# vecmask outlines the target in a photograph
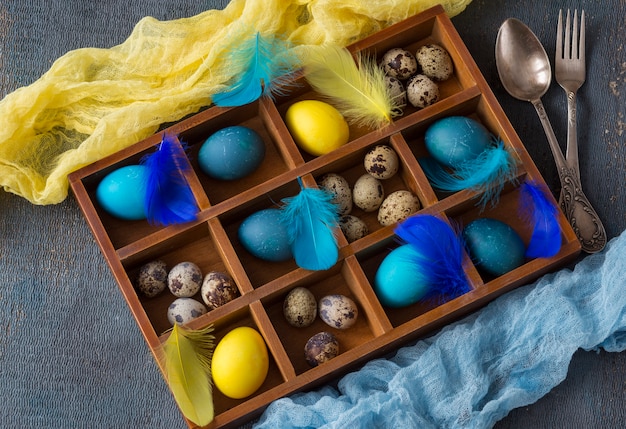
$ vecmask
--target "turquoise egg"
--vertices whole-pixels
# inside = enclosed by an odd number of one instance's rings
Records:
[[[488,130],[480,123],[470,118],[462,116],[453,116],[440,119],[429,126],[425,133],[425,146],[432,157],[441,164],[445,166],[454,168],[466,161],[476,159],[491,143],[492,137]]]
[[[256,131],[243,126],[231,126],[222,129],[211,135],[202,145],[198,154],[198,162],[202,171],[209,176],[221,180],[234,180],[242,178],[254,172],[261,164],[265,155],[265,146],[262,139]]]
[[[100,206],[111,215],[124,220],[140,220],[146,218],[144,203],[146,191],[146,182],[147,168],[142,165],[129,165],[113,171],[103,178],[99,184],[96,191],[96,198]]]
[[[266,209],[254,213],[245,219],[240,226],[238,230],[238,236],[241,243],[245,249],[253,255],[261,259],[275,262],[288,260],[292,258],[292,253],[289,239],[289,235],[285,226],[280,221],[281,213],[280,209]]]
[[[479,269],[495,276],[500,276],[522,265],[525,259],[525,245],[519,235],[507,224],[498,220],[489,218],[479,218],[468,224],[463,231],[463,237],[472,260]]]
[[[374,289],[377,296],[383,306],[399,308],[414,304],[424,297],[430,291],[430,285],[427,279],[421,271],[415,267],[416,265],[409,262],[420,255],[411,246],[405,244],[391,251],[384,259],[376,272],[375,279]]]

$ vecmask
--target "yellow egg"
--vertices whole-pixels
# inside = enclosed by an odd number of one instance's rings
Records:
[[[267,375],[269,366],[269,359],[266,345],[262,337],[255,329],[243,326],[234,329],[226,334],[217,345],[213,354],[211,368],[214,385],[226,396],[236,399],[241,399],[251,395],[262,385]]]
[[[285,119],[287,126],[295,141],[304,151],[316,156],[322,155],[332,151],[347,143],[349,136],[349,128],[347,122],[338,110],[329,104],[318,100],[304,100],[292,104],[287,110]]]

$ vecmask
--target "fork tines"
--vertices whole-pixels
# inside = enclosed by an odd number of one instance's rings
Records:
[[[585,60],[585,14],[584,10],[581,11],[580,28],[580,39],[579,37],[578,12],[575,8],[573,19],[573,25],[571,25],[570,16],[570,11],[568,8],[567,13],[565,27],[565,38],[563,35],[562,10],[559,10],[557,37],[556,56],[557,58]],[[578,44],[570,42],[578,40]]]

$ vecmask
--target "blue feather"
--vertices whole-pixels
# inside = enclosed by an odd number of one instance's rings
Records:
[[[293,197],[289,197],[282,200],[283,204],[281,220],[286,227],[290,238],[290,242],[295,261],[299,267],[310,270],[326,270],[333,266],[338,260],[338,246],[333,229],[338,226],[338,208],[332,201],[332,195],[324,190],[313,188],[304,188],[300,178],[298,178],[301,188],[299,194]]]
[[[286,86],[291,84],[291,77],[297,63],[296,57],[289,48],[289,44],[285,41],[275,37],[264,37],[257,32],[255,38],[246,40],[236,49],[232,50],[226,63],[230,69],[235,70],[234,76],[240,76],[225,90],[213,95],[214,104],[221,107],[240,106],[253,102],[263,95],[273,97],[274,94],[282,94]]]
[[[431,184],[434,188],[446,192],[455,192],[466,189],[474,191],[480,194],[479,205],[483,208],[490,202],[494,206],[499,199],[500,194],[506,183],[515,179],[516,175],[516,164],[513,157],[505,147],[503,141],[497,141],[495,145],[489,147],[476,158],[465,161],[453,170],[448,170],[431,158],[421,158],[420,164]]]
[[[519,213],[524,221],[532,224],[532,234],[525,255],[526,257],[533,258],[551,257],[557,254],[561,247],[561,230],[558,221],[558,210],[556,204],[548,197],[549,191],[545,186],[533,181],[525,181],[520,187]]]
[[[165,134],[156,151],[143,157],[139,163],[147,167],[146,192],[144,203],[145,210],[148,221],[154,225],[167,225],[187,222],[195,220],[198,212],[198,207],[185,175],[191,168],[183,148],[179,141],[177,136],[170,134]]]
[[[416,214],[399,223],[394,231],[397,236],[413,248],[414,252],[410,262],[416,266],[415,271],[419,272],[427,279],[427,283],[431,285],[431,289],[426,296],[433,300],[436,296],[442,302],[459,296],[471,290],[463,268],[463,243],[459,236],[449,224],[436,216],[423,214]]]

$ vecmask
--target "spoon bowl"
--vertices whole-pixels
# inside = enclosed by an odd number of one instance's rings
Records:
[[[545,50],[540,42],[528,27],[516,18],[508,18],[500,27],[496,41],[496,64],[501,82],[508,93],[514,97],[523,101],[536,101],[546,93],[551,83],[551,65]]]

